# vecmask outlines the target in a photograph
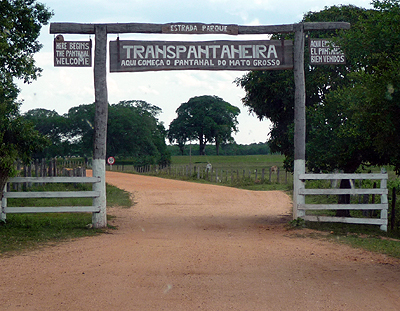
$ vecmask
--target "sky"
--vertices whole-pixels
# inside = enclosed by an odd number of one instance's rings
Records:
[[[246,25],[277,25],[298,23],[306,12],[318,12],[326,7],[351,4],[362,8],[371,8],[370,0],[246,0],[204,0],[200,1],[186,0],[77,0],[41,0],[54,14],[50,22],[107,23],[147,23],[164,24],[176,22],[188,22]],[[177,117],[176,110],[181,104],[196,96],[214,95],[239,108],[241,112],[238,117],[239,132],[233,136],[237,144],[267,142],[271,123],[265,119],[261,121],[242,104],[242,99],[245,95],[244,90],[235,84],[234,80],[245,75],[246,71],[200,71],[186,70],[110,73],[107,59],[107,77],[108,99],[110,104],[115,104],[123,100],[143,100],[162,109],[159,118],[168,130],[170,122]],[[39,41],[44,47],[35,56],[37,66],[43,69],[42,76],[30,84],[17,83],[21,90],[20,96],[22,113],[32,109],[41,108],[55,111],[60,114],[67,113],[70,108],[94,102],[94,91],[93,68],[54,67],[53,42],[55,35],[49,33],[49,24],[42,28]],[[119,34],[120,40],[173,41],[242,40],[266,40],[268,35],[241,35],[237,36],[217,35],[135,34]],[[64,35],[65,41],[83,41],[94,40],[94,35]],[[117,34],[108,34],[108,40],[116,40]]]

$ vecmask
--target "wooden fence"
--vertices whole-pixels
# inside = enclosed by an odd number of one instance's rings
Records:
[[[360,224],[365,224],[380,225],[380,230],[387,231],[388,219],[388,191],[387,187],[388,173],[383,174],[300,174],[299,178],[303,185],[299,190],[299,196],[303,197],[296,202],[303,202],[297,205],[297,216],[307,221],[326,222],[334,222]],[[380,180],[380,188],[358,189],[354,187],[350,189],[309,189],[304,186],[305,180],[342,180],[340,179],[357,180]],[[380,203],[370,203],[348,204],[305,204],[306,200],[305,195],[350,195],[355,196],[360,195],[364,196],[375,195],[380,195]],[[363,217],[361,218],[353,217],[336,217],[321,215],[311,215],[306,213],[309,211],[322,211],[325,210],[360,210],[364,211],[369,210],[371,211],[376,210],[380,210],[380,218]]]
[[[233,183],[243,181],[258,183],[273,183],[290,184],[293,180],[292,174],[279,167],[250,168],[236,168],[222,167],[215,166],[207,169],[207,166],[185,165],[176,165],[163,167],[156,165],[150,165],[139,167],[131,165],[114,165],[112,166],[107,166],[107,170],[110,170],[122,172],[130,172],[158,176],[164,176],[176,178],[191,179],[200,179],[207,180],[211,182],[232,184]]]
[[[49,192],[17,191],[7,192],[10,183],[26,183],[30,184],[35,183],[92,183],[92,184],[100,182],[100,177],[15,177],[9,179],[4,189],[4,192],[1,204],[0,220],[6,221],[6,214],[11,213],[49,213],[72,212],[91,212],[93,213],[100,212],[100,206],[75,206],[36,207],[11,207],[7,206],[7,199],[12,198],[97,198],[101,195],[99,191],[55,191]]]

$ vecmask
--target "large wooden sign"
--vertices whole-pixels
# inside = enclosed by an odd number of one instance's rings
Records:
[[[155,41],[135,41],[118,40],[110,42],[110,72],[126,72],[172,70],[264,70],[293,69],[293,44],[291,40],[283,41],[217,41],[195,42]]]
[[[59,67],[92,67],[92,54],[91,56],[92,42],[90,41],[64,41],[63,37],[59,34],[54,41],[54,66]]]
[[[169,23],[171,24],[166,24],[162,26],[162,33],[181,34],[219,34],[238,35],[238,29],[239,29],[238,25],[228,25],[214,24],[192,23]]]
[[[315,65],[337,65],[346,63],[346,59],[344,54],[341,49],[328,39],[318,39],[310,38],[309,41],[310,60],[310,64]]]

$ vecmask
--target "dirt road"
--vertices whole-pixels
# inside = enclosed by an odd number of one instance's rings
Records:
[[[117,217],[110,222],[118,228],[100,236],[81,239],[8,258],[0,258],[0,310],[186,310],[381,310],[400,310],[400,261],[345,246],[306,237],[299,237],[304,231],[286,231],[284,225],[290,219],[291,199],[282,192],[255,192],[229,188],[111,172],[107,172],[107,182],[134,193],[136,203],[131,209],[111,208],[108,213]]]

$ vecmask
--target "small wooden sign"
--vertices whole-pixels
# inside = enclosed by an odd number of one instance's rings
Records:
[[[346,64],[346,58],[344,54],[341,50],[340,47],[336,46],[333,42],[328,39],[319,39],[309,38],[310,65],[335,65]]]
[[[293,69],[293,42],[290,40],[280,41],[276,40],[256,41],[209,41],[203,42],[197,41],[193,42],[159,41],[143,41],[118,40],[114,41],[110,41],[110,72],[126,72],[147,71],[170,70],[271,70]]]
[[[92,41],[64,41],[62,36],[58,35],[54,41],[54,67],[92,67],[92,55],[91,51],[92,47]]]
[[[170,23],[162,26],[162,33],[179,34],[221,34],[234,35],[238,35],[238,29],[239,29],[238,25],[207,24],[199,23]]]

